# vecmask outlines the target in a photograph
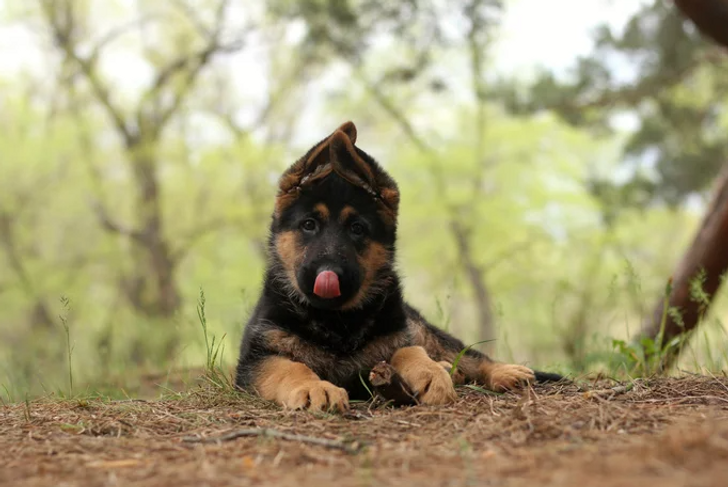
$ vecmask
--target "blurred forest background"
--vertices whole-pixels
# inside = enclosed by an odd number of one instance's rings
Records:
[[[225,341],[225,362],[233,365],[245,320],[258,294],[265,260],[265,240],[278,174],[346,119],[357,123],[360,144],[393,174],[402,189],[398,258],[408,299],[434,321],[470,342],[495,338],[488,346],[496,357],[569,372],[609,370],[664,294],[666,283],[694,236],[728,152],[728,56],[700,36],[669,1],[409,0],[157,0],[4,0],[0,6],[0,383],[9,398],[68,388],[69,343],[75,383],[131,389],[143,374],[182,370],[205,364],[205,346],[196,308],[203,288],[209,331]],[[728,362],[727,301],[724,289],[677,363],[682,370],[720,370]],[[561,52],[541,60],[542,45]]]

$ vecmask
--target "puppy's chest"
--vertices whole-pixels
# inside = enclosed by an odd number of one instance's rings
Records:
[[[361,337],[348,340],[344,337],[332,336],[326,340],[319,336],[315,340],[307,339],[292,333],[277,330],[269,335],[279,353],[288,357],[295,361],[304,363],[323,379],[330,381],[338,385],[342,385],[357,377],[361,372],[365,372],[380,361],[388,361],[397,349],[408,345],[410,341],[409,336],[405,331],[401,331],[366,339]]]

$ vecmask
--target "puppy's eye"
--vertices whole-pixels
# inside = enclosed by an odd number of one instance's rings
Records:
[[[350,229],[351,233],[357,236],[360,236],[364,234],[366,230],[364,225],[358,222],[354,222],[351,226]]]
[[[306,232],[315,232],[318,226],[318,225],[315,219],[309,218],[310,219],[303,220],[300,225],[302,230]]]

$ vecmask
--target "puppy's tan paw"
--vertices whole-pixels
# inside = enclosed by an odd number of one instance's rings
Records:
[[[345,390],[336,386],[329,382],[321,380],[311,380],[303,383],[292,389],[283,402],[284,406],[291,409],[307,409],[311,411],[330,411],[345,412],[349,410],[348,394]]]
[[[421,404],[434,405],[446,404],[455,401],[457,397],[452,380],[448,371],[441,365],[431,359],[422,347],[407,347],[397,351],[392,358],[392,365],[402,378],[416,395],[417,399]]]
[[[444,361],[439,361],[438,364],[442,366],[450,375],[454,385],[461,385],[465,383],[466,378],[464,373],[460,371],[457,367],[453,373],[452,370],[453,366],[450,362]]]
[[[534,380],[535,378],[533,371],[527,367],[513,364],[509,364],[491,363],[486,367],[485,372],[486,383],[490,389],[497,392],[501,392],[514,389]]]
[[[416,385],[411,383],[410,384],[416,393],[419,401],[423,404],[436,405],[447,404],[457,400],[457,396],[452,379],[448,371],[438,365],[434,366],[422,371],[415,379]]]

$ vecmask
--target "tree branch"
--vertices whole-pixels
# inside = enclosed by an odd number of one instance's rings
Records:
[[[327,448],[341,450],[352,455],[360,451],[361,447],[357,442],[347,442],[323,438],[319,438],[296,434],[288,433],[266,428],[255,428],[232,431],[226,434],[215,437],[203,437],[191,436],[183,437],[182,441],[188,443],[220,443],[226,441],[231,441],[243,437],[261,437],[274,438],[298,442],[320,446]]]
[[[219,3],[216,13],[216,21],[214,27],[209,29],[201,25],[195,18],[192,10],[182,2],[177,1],[177,6],[181,5],[199,31],[207,40],[206,45],[202,48],[195,52],[182,55],[159,70],[152,85],[143,96],[139,109],[138,118],[140,127],[144,126],[146,118],[143,107],[150,105],[157,108],[158,112],[154,115],[154,130],[158,135],[171,118],[178,110],[194,85],[200,74],[216,54],[236,52],[244,46],[246,31],[234,41],[227,43],[221,41],[224,27],[225,13],[229,4],[229,0],[223,0]],[[170,102],[164,108],[160,108],[163,93],[176,76],[182,76],[181,82],[175,91]]]
[[[172,262],[180,262],[198,242],[208,235],[221,230],[232,225],[232,222],[221,217],[220,219],[212,220],[198,226],[190,231],[184,236],[179,239],[183,242],[176,250],[172,252]]]
[[[141,243],[145,243],[146,241],[144,233],[140,231],[127,228],[120,224],[112,218],[106,209],[101,203],[101,202],[97,200],[92,202],[92,206],[102,227],[109,232],[114,233],[128,237]]]
[[[215,54],[234,52],[242,48],[244,43],[242,40],[226,45],[211,44],[204,49],[189,57],[179,60],[175,63],[176,67],[173,71],[180,72],[187,66],[188,70],[184,75],[181,85],[176,90],[173,99],[166,107],[160,111],[157,121],[157,130],[160,131],[177,111],[195,83],[203,69],[207,66]],[[152,96],[159,97],[159,90],[157,94]]]
[[[56,44],[63,52],[67,58],[75,63],[91,87],[96,98],[112,120],[118,132],[127,143],[134,137],[127,125],[125,118],[121,109],[112,102],[109,89],[103,82],[96,71],[96,60],[99,54],[97,49],[92,50],[92,57],[84,57],[77,53],[74,39],[75,19],[70,0],[66,0],[65,24],[56,8],[60,9],[54,0],[39,0],[41,9],[52,32]]]
[[[490,272],[500,264],[514,256],[531,248],[535,244],[534,240],[530,239],[513,245],[497,254],[496,256],[487,263],[481,266],[483,272],[487,274]]]
[[[142,16],[136,19],[113,28],[109,31],[96,42],[92,51],[88,58],[89,62],[95,63],[99,57],[102,49],[116,40],[120,37],[133,30],[141,27],[152,20],[159,17],[158,15],[149,15]]]
[[[726,60],[718,50],[710,50],[684,66],[668,71],[661,71],[655,74],[643,78],[635,84],[607,90],[591,98],[570,97],[553,103],[547,103],[529,108],[539,110],[552,110],[558,113],[575,111],[623,106],[631,107],[636,105],[646,98],[660,92],[678,85],[686,78],[701,64],[705,62],[718,63]]]

